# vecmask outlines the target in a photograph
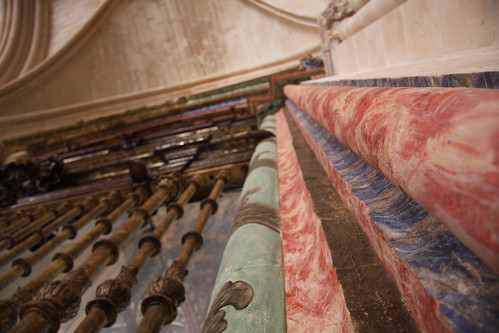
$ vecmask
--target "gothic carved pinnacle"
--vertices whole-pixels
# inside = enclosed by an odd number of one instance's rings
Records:
[[[338,22],[354,14],[355,11],[350,4],[348,0],[332,0],[324,12],[320,14],[318,20],[320,27],[321,33],[328,43],[334,40],[339,40],[341,39],[337,30],[335,26],[339,23]]]

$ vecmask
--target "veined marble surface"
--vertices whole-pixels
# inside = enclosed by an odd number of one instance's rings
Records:
[[[223,328],[220,318],[225,318],[227,326],[224,332],[286,332],[285,299],[283,281],[279,210],[279,195],[277,175],[275,138],[271,137],[260,141],[256,147],[249,165],[249,170],[241,194],[239,205],[228,242],[224,252],[210,302],[210,312],[207,319],[214,327]],[[262,122],[258,129],[275,132],[274,115],[268,115]],[[241,289],[233,289],[231,295],[221,293],[227,285],[238,283],[251,291],[251,297]],[[206,332],[211,332],[205,325]]]
[[[431,216],[419,205],[394,186],[352,151],[343,145],[326,130],[309,116],[297,108],[292,102],[288,101],[288,106],[318,158],[345,201],[356,217],[383,261],[392,278],[402,292],[409,308],[421,328],[425,331],[438,331],[453,330],[459,332],[496,332],[499,325],[499,276],[469,250],[435,218]]]
[[[391,182],[445,224],[455,236],[499,274],[499,148],[498,144],[499,112],[499,91],[493,89],[437,88],[334,87],[287,85],[283,90],[294,103]]]
[[[331,253],[322,228],[321,221],[315,213],[310,193],[306,187],[304,179],[292,142],[292,137],[286,119],[280,110],[276,115],[278,164],[280,203],[281,228],[286,297],[286,309],[287,327],[289,332],[354,332],[352,324],[343,293],[332,260]]]

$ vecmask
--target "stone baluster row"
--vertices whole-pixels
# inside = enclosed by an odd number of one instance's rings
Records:
[[[127,199],[104,218],[99,218],[96,222],[94,228],[75,243],[64,253],[59,253],[55,255],[52,262],[38,275],[31,281],[22,288],[20,288],[6,300],[0,301],[0,333],[8,332],[16,324],[20,309],[23,304],[31,300],[34,294],[61,271],[66,272],[70,271],[73,267],[73,261],[81,255],[97,238],[103,234],[108,234],[112,231],[112,227],[118,218],[135,206],[144,202],[147,197],[147,192],[144,188],[140,187],[129,194]]]
[[[183,207],[189,200],[200,185],[202,179],[198,176],[194,176],[185,190],[176,202],[169,205],[167,214],[155,227],[154,231],[143,237],[139,242],[139,249],[131,260],[128,265],[122,267],[121,271],[115,279],[108,280],[99,285],[96,291],[96,298],[87,304],[86,310],[87,315],[75,332],[82,332],[87,333],[100,331],[103,326],[108,327],[112,326],[116,320],[118,313],[126,309],[130,302],[131,296],[131,290],[136,281],[137,274],[149,258],[158,254],[161,248],[161,238],[173,221],[183,215]]]
[[[68,212],[70,209],[69,203],[64,202],[55,209],[49,211],[41,217],[26,225],[22,229],[18,230],[11,235],[4,235],[0,240],[0,250],[9,249],[15,246],[18,241],[24,237],[29,235],[38,228],[42,227],[49,222]]]
[[[156,210],[159,205],[174,198],[178,193],[180,185],[175,178],[166,178],[160,181],[157,191],[139,208],[134,210],[129,219],[108,238],[97,242],[93,246],[93,253],[77,268],[72,270],[60,280],[55,281],[40,290],[36,300],[29,302],[22,307],[20,316],[21,321],[13,328],[12,332],[57,332],[61,323],[73,318],[78,310],[81,296],[89,285],[92,277],[105,265],[111,265],[115,263],[119,255],[119,247],[139,228],[147,223],[150,219],[150,213]]]
[[[1,236],[14,232],[32,222],[40,218],[47,213],[44,208],[39,208],[32,214],[28,214],[20,212],[16,213],[14,217],[9,219],[12,221],[5,220],[5,228],[2,227]]]
[[[81,217],[74,223],[65,225],[60,233],[48,241],[25,258],[18,258],[12,262],[12,268],[4,274],[0,276],[0,289],[4,288],[9,283],[21,274],[24,277],[31,275],[32,265],[37,263],[40,259],[44,257],[57,246],[67,239],[74,239],[76,236],[79,229],[80,229],[88,223],[94,218],[108,211],[120,203],[119,193],[113,190],[107,197],[100,200],[99,204]]]
[[[150,295],[143,300],[141,309],[144,316],[137,331],[140,333],[159,332],[162,326],[170,324],[176,318],[177,312],[176,308],[185,300],[185,290],[183,281],[187,273],[186,268],[193,252],[201,248],[203,241],[202,233],[209,217],[215,213],[218,207],[216,200],[223,189],[228,177],[228,172],[223,170],[217,175],[215,184],[208,197],[201,204],[201,211],[191,231],[183,235],[182,240],[182,247],[175,260],[163,275],[155,279],[152,283],[149,289]],[[83,333],[83,331],[77,333]]]
[[[86,212],[87,212],[94,208],[96,204],[96,199],[89,195],[82,203],[76,205],[68,211],[45,226],[41,228],[34,230],[30,236],[18,243],[0,256],[0,266],[4,265],[19,254],[31,246],[44,241],[49,233],[61,226],[67,223]]]

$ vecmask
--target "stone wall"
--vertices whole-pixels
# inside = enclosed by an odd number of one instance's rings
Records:
[[[362,16],[369,10],[389,1],[379,0],[371,0],[353,15],[334,25],[324,46],[332,59],[332,66],[328,70],[329,74],[352,77],[356,75],[366,77],[409,76],[417,74],[438,74],[460,72],[474,72],[493,71],[499,69],[499,40],[497,36],[499,29],[499,2],[492,0],[477,0],[473,1],[463,0],[419,0],[397,1],[400,5],[385,13],[380,13],[380,18],[372,22],[366,22],[367,26],[346,38],[337,35],[342,32],[340,27],[336,37],[334,26],[341,26],[344,21],[352,21]]]
[[[316,28],[304,26],[276,16],[244,0],[232,1],[161,1],[150,1],[128,1],[112,2],[104,17],[78,41],[72,41],[81,44],[67,50],[66,54],[60,55],[56,49],[65,50],[60,44],[72,40],[73,28],[82,24],[82,19],[75,20],[75,27],[68,23],[70,17],[81,15],[88,18],[108,1],[90,3],[86,7],[80,4],[72,12],[69,5],[54,1],[52,10],[54,35],[49,50],[61,58],[21,83],[11,82],[9,86],[0,87],[0,127],[5,130],[2,135],[18,135],[21,128],[26,132],[36,125],[36,130],[59,126],[122,111],[132,103],[136,106],[182,96],[178,92],[189,95],[214,89],[218,85],[236,83],[298,65],[298,60],[319,48],[319,36]]]
[[[51,3],[52,16],[50,33],[51,40],[48,52],[49,56],[54,54],[64,46],[82,27],[95,12],[103,1],[104,0],[89,0],[85,1],[71,0],[52,0]]]

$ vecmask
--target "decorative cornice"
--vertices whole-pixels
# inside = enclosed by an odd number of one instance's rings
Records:
[[[147,105],[156,104],[161,102],[208,91],[225,86],[242,82],[291,68],[297,66],[297,59],[320,50],[320,46],[316,46],[283,59],[265,64],[254,68],[243,69],[237,72],[211,76],[197,81],[180,84],[169,87],[164,87],[108,98],[56,108],[22,114],[0,117],[0,125],[2,129],[0,137],[6,138],[13,135],[20,136],[32,132],[35,122],[39,131],[76,123],[82,119],[87,120],[120,113],[127,109]],[[0,101],[2,98],[2,88],[0,88]]]

